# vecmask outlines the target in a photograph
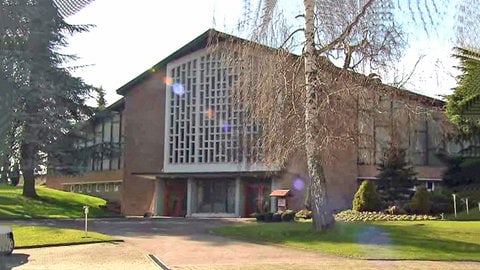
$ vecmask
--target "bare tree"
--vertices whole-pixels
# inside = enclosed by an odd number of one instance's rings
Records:
[[[383,113],[378,106],[383,100],[395,98],[403,99],[409,112],[406,117],[414,124],[416,115],[426,114],[419,102],[412,103],[399,92],[380,83],[377,75],[373,73],[368,77],[350,72],[361,68],[365,72],[372,72],[399,58],[405,45],[404,34],[395,20],[396,1],[385,0],[335,1],[325,1],[303,0],[304,14],[300,15],[304,20],[304,28],[292,29],[282,13],[277,10],[277,1],[266,0],[248,13],[253,15],[255,28],[250,37],[254,42],[243,44],[236,43],[230,52],[235,51],[235,55],[229,62],[240,70],[235,94],[247,113],[247,120],[261,124],[262,130],[257,146],[262,148],[262,160],[265,164],[284,167],[294,156],[303,153],[310,180],[310,194],[314,229],[322,230],[332,225],[334,221],[328,201],[328,182],[333,181],[332,171],[325,171],[326,165],[335,161],[340,152],[354,154],[354,143],[358,142],[358,107],[362,107],[366,118],[372,119]],[[295,55],[299,40],[304,44],[300,55]],[[397,134],[392,124],[389,135],[392,141]],[[430,17],[437,10],[433,8],[422,12]],[[338,64],[341,68],[336,67],[329,59]],[[251,8],[250,2],[246,0],[246,6]],[[263,45],[269,45],[277,49],[270,49]],[[424,4],[412,3],[416,7]],[[410,1],[407,7],[412,8]],[[435,5],[429,2],[424,5]]]

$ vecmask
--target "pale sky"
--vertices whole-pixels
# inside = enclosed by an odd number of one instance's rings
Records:
[[[61,51],[77,55],[80,59],[73,64],[77,66],[86,65],[75,71],[74,75],[82,77],[86,82],[97,87],[101,86],[107,91],[107,100],[110,105],[120,97],[114,92],[120,87],[169,55],[210,28],[233,34],[243,10],[243,0],[122,0],[96,0],[76,15],[67,19],[68,23],[81,24],[93,24],[97,26],[86,33],[77,34],[71,38],[69,47]],[[451,66],[455,64],[450,57],[452,46],[440,38],[426,40],[420,35],[414,39],[414,45],[406,54],[402,62],[403,66],[399,65],[399,70],[409,73],[419,55],[425,55],[410,82],[406,85],[408,89],[430,96],[450,93],[450,89],[455,86],[455,81],[450,74],[456,72]],[[296,15],[297,11],[289,11]]]

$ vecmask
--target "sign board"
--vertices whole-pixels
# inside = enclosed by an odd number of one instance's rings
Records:
[[[286,207],[286,199],[284,198],[277,198],[277,206],[280,207]]]

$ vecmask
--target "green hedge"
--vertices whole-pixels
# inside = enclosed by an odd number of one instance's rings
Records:
[[[378,212],[360,212],[352,210],[345,210],[335,215],[335,219],[338,221],[352,222],[355,221],[403,221],[426,220],[434,220],[438,219],[437,217],[428,215],[395,215]]]

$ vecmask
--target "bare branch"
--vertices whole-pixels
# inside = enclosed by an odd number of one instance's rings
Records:
[[[357,25],[360,20],[365,14],[368,9],[372,4],[375,0],[369,0],[362,8],[360,12],[354,19],[343,31],[338,37],[328,44],[324,46],[320,49],[317,51],[321,54],[334,48],[338,43],[343,41],[351,32],[354,26]]]

